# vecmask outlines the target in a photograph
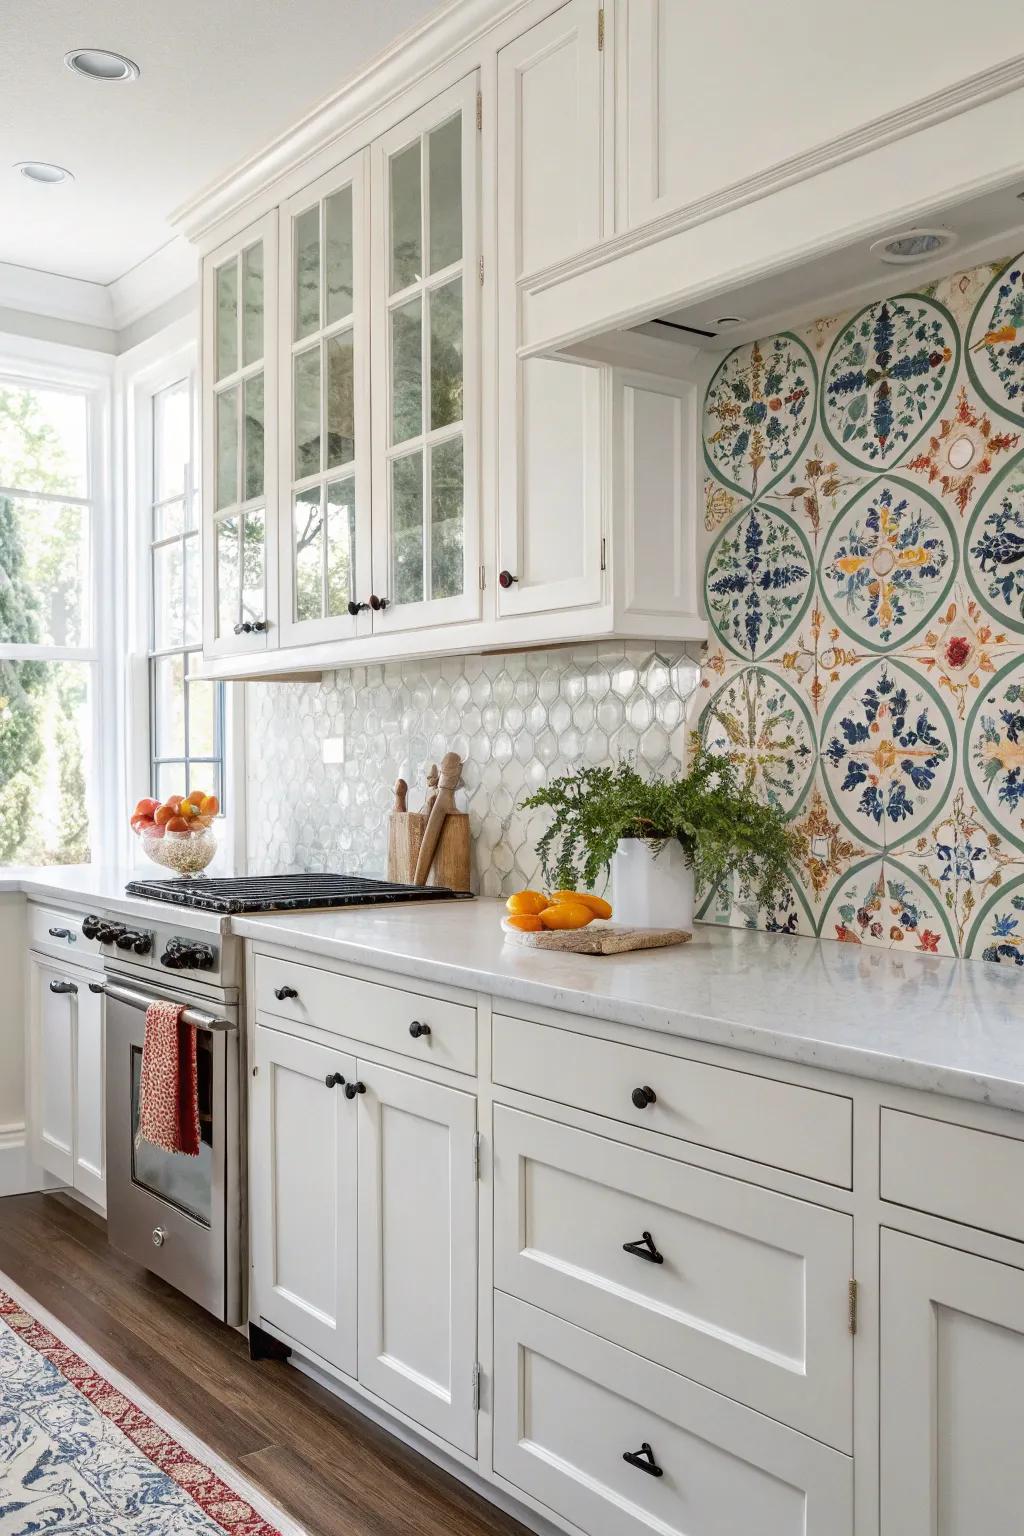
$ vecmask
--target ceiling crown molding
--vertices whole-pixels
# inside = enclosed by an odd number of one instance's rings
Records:
[[[220,177],[171,213],[170,223],[192,242],[199,241],[211,228],[229,216],[278,177],[310,158],[455,54],[476,44],[491,28],[526,5],[529,0],[450,0],[442,9],[395,39],[386,50],[346,80],[337,91],[262,149]]]

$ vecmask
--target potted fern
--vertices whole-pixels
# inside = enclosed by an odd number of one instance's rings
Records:
[[[545,880],[553,888],[596,890],[611,873],[613,910],[617,920],[640,926],[692,927],[695,885],[710,890],[735,875],[765,909],[775,906],[787,883],[787,864],[794,851],[793,835],[780,809],[760,802],[728,759],[699,749],[687,773],[668,779],[643,777],[628,758],[608,767],[583,767],[557,779],[523,801],[524,809],[548,809],[554,814],[536,845]]]

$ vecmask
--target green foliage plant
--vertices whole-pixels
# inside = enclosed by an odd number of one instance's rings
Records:
[[[551,782],[521,802],[526,810],[550,810],[552,818],[536,844],[546,882],[552,888],[595,890],[607,872],[620,839],[647,839],[657,856],[671,840],[680,843],[700,889],[714,889],[731,876],[738,877],[740,889],[751,892],[764,909],[774,908],[788,884],[787,865],[795,851],[794,837],[782,811],[759,800],[728,758],[698,749],[687,773],[669,779],[644,777],[627,757],[608,767],[584,766]]]

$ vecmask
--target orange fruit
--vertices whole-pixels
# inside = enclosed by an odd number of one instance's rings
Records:
[[[218,815],[220,808],[220,803],[217,795],[204,795],[200,803],[200,809],[203,815],[212,817]]]
[[[175,815],[175,810],[171,807],[167,805],[159,805],[154,813],[153,818],[156,825],[162,827],[166,825]]]
[[[513,915],[526,915],[535,916],[543,912],[550,902],[548,897],[537,891],[527,889],[513,894],[507,899],[506,906],[507,911]]]
[[[519,931],[530,932],[541,931],[544,926],[540,916],[526,913],[511,914],[506,920],[509,927]]]
[[[594,914],[590,907],[579,901],[562,901],[548,906],[540,915],[540,920],[545,929],[558,930],[573,930],[588,925],[594,918]]]
[[[165,806],[171,809],[172,813],[177,813],[184,797],[176,794],[167,797],[164,803]]]
[[[159,801],[149,797],[144,797],[138,801],[133,814],[135,816],[144,816],[152,818],[159,805]]]
[[[206,792],[202,790],[193,788],[188,793],[186,797],[191,804],[197,808],[201,808],[203,800],[207,798]]]
[[[551,899],[553,903],[574,902],[579,902],[589,907],[595,917],[603,919],[610,919],[612,915],[612,907],[608,902],[599,896],[591,894],[572,891],[555,891]]]
[[[190,828],[188,820],[180,815],[176,815],[166,822],[166,830],[169,832],[188,832]]]

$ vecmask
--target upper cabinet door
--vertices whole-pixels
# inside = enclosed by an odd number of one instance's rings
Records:
[[[479,555],[480,539],[479,485],[480,291],[478,77],[474,74],[404,121],[372,145],[372,365],[374,381],[373,450],[373,589],[359,598],[371,602],[374,631],[386,632],[474,619],[480,615]]]
[[[281,209],[280,384],[282,439],[280,482],[281,637],[283,645],[344,638],[370,632],[370,452],[369,295],[367,250],[368,156],[364,150],[289,200]]]
[[[605,192],[603,54],[599,47],[599,7],[591,0],[572,0],[498,53],[498,220],[499,442],[497,578],[499,615],[506,616],[595,604],[602,595],[602,373],[589,365],[540,358],[519,362],[518,281],[599,241],[608,226]]]
[[[211,655],[276,646],[277,386],[276,342],[277,216],[276,209],[227,244],[205,257],[203,273],[203,426],[204,650]]]

